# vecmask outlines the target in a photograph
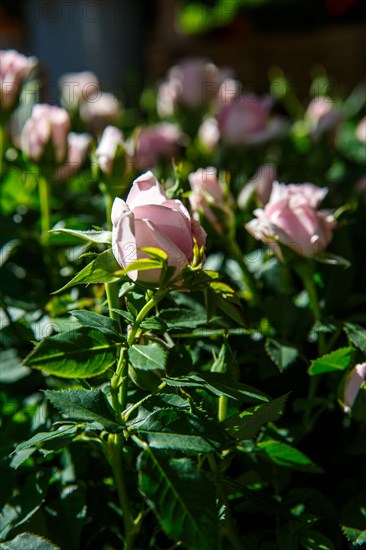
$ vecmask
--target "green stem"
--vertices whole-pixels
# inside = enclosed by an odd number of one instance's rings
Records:
[[[226,419],[227,413],[228,400],[227,396],[221,396],[219,397],[218,406],[218,418],[219,422],[223,422]]]
[[[127,342],[128,346],[132,345],[135,339],[138,330],[142,322],[151,309],[157,305],[163,298],[166,295],[167,291],[162,291],[159,296],[159,291],[153,296],[152,296],[140,311],[136,318],[128,338]]]
[[[38,180],[39,196],[40,205],[41,225],[41,242],[45,247],[48,243],[49,238],[50,222],[50,193],[49,184],[47,180],[43,175],[39,174]]]
[[[322,315],[317,292],[313,277],[313,273],[311,269],[305,268],[298,271],[303,281],[306,291],[307,291],[312,308],[315,321],[320,322],[322,317]],[[310,380],[309,388],[306,403],[306,407],[304,412],[303,423],[304,427],[307,432],[311,431],[313,422],[311,421],[312,405],[312,401],[316,396],[318,387],[320,380],[319,376],[313,376]],[[321,332],[318,333],[318,356],[322,356],[324,353],[325,345],[324,334]]]
[[[5,170],[4,171],[5,151],[5,124],[0,123],[0,179],[1,179]]]
[[[123,465],[123,457],[122,453],[123,443],[123,434],[110,434],[110,440],[111,444],[110,451],[110,462],[112,469],[116,487],[121,510],[122,510],[124,526],[124,550],[132,550],[134,546],[134,540],[138,530],[138,524],[134,521],[131,509],[127,491]]]
[[[243,258],[243,254],[237,242],[234,240],[228,244],[227,249],[228,255],[237,262],[240,267],[246,288],[246,297],[249,303],[253,305],[257,305],[260,303],[260,299],[258,291],[256,286],[256,282],[253,275],[249,270]]]
[[[303,273],[302,278],[303,282],[309,297],[310,303],[312,307],[315,321],[320,322],[322,317],[322,315],[318,298],[316,287],[313,280],[311,273]],[[321,355],[324,353],[324,347],[325,343],[324,339],[324,335],[321,331],[318,334],[318,354]]]
[[[113,310],[119,308],[119,288],[118,283],[105,283],[105,288],[109,311],[109,316],[113,319],[117,321],[118,325],[120,324],[120,316]]]

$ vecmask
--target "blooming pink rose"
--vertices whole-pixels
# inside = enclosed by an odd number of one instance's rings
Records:
[[[108,175],[112,175],[113,165],[114,161],[117,153],[118,147],[124,148],[123,133],[117,128],[113,126],[107,126],[104,131],[100,142],[96,151],[96,156],[99,167],[102,172]]]
[[[137,167],[141,170],[146,170],[153,167],[160,158],[172,159],[177,154],[177,147],[182,139],[182,133],[177,125],[169,123],[161,123],[140,130],[137,136],[135,145],[134,160]]]
[[[112,209],[112,240],[113,252],[118,263],[123,268],[138,259],[146,257],[140,248],[151,247],[163,250],[168,256],[168,265],[175,268],[175,276],[193,260],[193,250],[195,241],[201,248],[205,243],[206,235],[199,223],[192,219],[181,201],[168,199],[162,187],[151,172],[147,172],[135,180],[126,201],[116,197]],[[160,269],[145,271],[132,271],[127,274],[133,280],[139,280],[147,282],[158,283],[160,278]]]
[[[34,57],[27,57],[14,50],[0,50],[0,106],[1,110],[7,111],[15,107],[24,81],[28,78],[33,70],[38,65],[38,60]]]
[[[247,183],[240,193],[238,199],[238,206],[243,209],[247,208],[248,203],[254,194],[258,203],[263,206],[268,202],[272,191],[273,184],[276,179],[276,166],[273,164],[266,164],[259,167],[259,168],[255,174]]]
[[[224,229],[228,229],[228,223],[233,222],[233,217],[232,201],[231,196],[226,196],[217,178],[217,170],[211,166],[205,169],[200,169],[192,173],[188,177],[192,191],[189,197],[190,204],[196,218],[198,219],[200,214],[204,216],[211,224],[219,235],[224,235]],[[219,217],[220,212],[224,215]]]
[[[250,221],[245,227],[253,237],[264,242],[272,247],[281,258],[280,248],[274,245],[277,242],[292,248],[299,254],[308,257],[312,257],[326,248],[332,238],[332,233],[336,223],[331,213],[326,210],[317,210],[318,206],[328,192],[327,188],[319,188],[310,183],[285,185],[274,181],[269,201],[263,209],[257,209],[253,211],[257,218]]]
[[[304,117],[309,121],[312,127],[311,136],[316,141],[326,132],[330,132],[332,140],[334,141],[337,129],[342,118],[340,111],[336,108],[332,99],[326,96],[320,96],[313,99],[309,104]]]
[[[177,103],[192,109],[194,109],[204,106],[216,97],[220,86],[224,79],[229,76],[231,71],[227,69],[221,70],[215,65],[206,59],[202,58],[194,58],[185,60],[170,69],[167,80],[162,83],[158,91],[157,104],[158,111],[161,116],[171,116]]]
[[[269,112],[271,104],[267,98],[261,99],[253,95],[246,95],[227,101],[220,106],[218,116],[218,122],[222,140],[230,145],[244,145],[259,144],[278,136],[284,128],[285,124],[284,120],[280,117],[269,118]]]
[[[59,85],[61,89],[63,103],[67,106],[78,106],[83,101],[96,102],[101,94],[97,76],[92,72],[88,71],[84,71],[79,73],[71,73],[63,75],[59,80]]]
[[[52,161],[61,164],[65,159],[68,145],[67,138],[70,126],[70,121],[69,116],[65,109],[44,104],[38,104],[33,107],[31,118],[28,119],[23,129],[21,136],[21,148],[27,157],[31,159],[35,162],[42,162],[42,160],[51,161],[50,159],[44,159],[47,153],[46,149],[49,145],[52,147],[53,157]]]
[[[359,123],[356,128],[356,136],[360,142],[366,144],[366,115]]]
[[[58,181],[65,181],[76,175],[86,160],[89,152],[92,139],[90,135],[85,133],[79,134],[71,132],[68,136],[68,148],[66,162],[57,169],[55,179]]]
[[[88,124],[90,128],[96,135],[100,135],[107,126],[116,124],[119,120],[121,115],[122,109],[121,105],[117,98],[112,94],[103,92],[98,95],[95,100],[82,102],[80,106],[80,117]]]
[[[361,364],[357,364],[350,372],[347,376],[344,389],[344,394],[343,399],[345,412],[349,412],[351,409],[357,397],[359,391],[366,378],[366,362]]]

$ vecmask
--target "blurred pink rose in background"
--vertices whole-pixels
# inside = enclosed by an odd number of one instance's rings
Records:
[[[81,102],[90,100],[90,101],[95,102],[101,93],[98,78],[94,73],[89,71],[84,71],[79,73],[69,73],[62,76],[59,80],[59,85],[62,95],[62,102],[65,107],[78,107]]]
[[[310,123],[312,127],[311,134],[312,138],[316,141],[326,132],[329,132],[332,140],[334,141],[336,136],[336,132],[342,119],[342,113],[336,108],[332,99],[326,96],[317,96],[309,104],[305,113],[305,117]]]
[[[139,170],[146,170],[154,167],[158,160],[163,158],[167,159],[171,159],[176,155],[178,146],[181,144],[183,135],[180,129],[177,125],[169,123],[160,123],[149,127],[143,128],[139,131],[135,140],[135,145],[133,155],[134,162]]]
[[[181,201],[168,199],[164,190],[150,170],[135,180],[126,201],[116,198],[113,204],[112,213],[112,245],[115,258],[123,269],[136,260],[148,256],[139,249],[149,247],[153,247],[163,250],[168,256],[168,265],[175,268],[174,276],[179,276],[179,272],[193,260],[193,251],[195,240],[200,248],[205,245],[206,235],[199,223],[191,217]],[[161,274],[159,269],[144,271],[132,271],[127,274],[131,279],[154,283],[158,283]]]
[[[217,99],[218,103],[221,104],[229,103],[234,100],[239,96],[242,87],[239,81],[232,78],[226,78],[221,84],[218,92]]]
[[[124,140],[122,132],[117,128],[113,126],[107,126],[104,130],[102,137],[95,154],[96,154],[97,162],[101,171],[107,175],[111,175],[113,169],[113,165],[117,152],[118,148],[124,148]]]
[[[217,170],[211,166],[205,169],[199,169],[188,176],[189,181],[192,191],[189,196],[190,205],[197,220],[201,214],[207,219],[219,235],[223,235],[229,224],[233,222],[233,199],[225,193],[217,177]]]
[[[270,163],[260,166],[255,174],[247,183],[238,196],[238,207],[245,210],[254,194],[257,202],[263,207],[268,202],[272,191],[273,184],[277,177],[276,166]]]
[[[271,101],[267,98],[260,98],[254,95],[248,95],[235,98],[221,105],[218,114],[218,123],[222,141],[230,145],[251,145],[263,143],[278,136],[285,127],[285,122],[283,118],[278,116],[270,118],[269,114],[271,106]]]
[[[163,81],[158,89],[157,100],[157,109],[160,116],[163,117],[172,115],[177,104],[179,104],[192,109],[196,109],[205,105],[216,98],[221,84],[226,77],[230,76],[232,71],[228,69],[220,69],[210,61],[204,58],[194,58],[184,60],[170,69],[167,80]]]
[[[0,50],[0,110],[8,111],[16,106],[22,86],[25,80],[28,79],[32,72],[38,64],[37,58],[33,57],[27,57],[14,50]]]
[[[80,117],[87,123],[91,130],[96,135],[101,135],[106,126],[118,123],[122,113],[122,107],[116,96],[110,93],[103,92],[98,95],[95,101],[90,101],[82,102],[80,106]]]
[[[356,128],[356,136],[360,142],[366,144],[366,115],[358,124]]]
[[[357,365],[347,374],[344,390],[343,403],[344,401],[344,411],[349,413],[357,397],[359,391],[366,378],[366,363],[362,363]]]
[[[326,194],[328,190],[309,183],[287,185],[274,182],[269,201],[264,208],[253,210],[256,217],[244,226],[255,239],[260,240],[272,247],[277,255],[281,258],[281,252],[276,242],[292,248],[296,253],[310,258],[325,249],[332,239],[333,230],[336,224],[332,214],[327,210],[316,210]]]
[[[66,157],[68,146],[67,138],[70,127],[70,121],[69,116],[66,110],[62,108],[45,104],[37,104],[33,108],[31,117],[27,121],[22,132],[20,141],[22,150],[27,157],[38,163],[44,161],[52,163],[60,164],[64,162]]]
[[[72,132],[68,134],[68,146],[66,162],[57,169],[55,177],[56,181],[65,181],[76,175],[86,160],[89,152],[92,141],[92,137],[88,133],[78,134]]]

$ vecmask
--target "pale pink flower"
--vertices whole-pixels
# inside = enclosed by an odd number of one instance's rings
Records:
[[[180,129],[177,125],[169,123],[160,123],[149,127],[143,128],[138,132],[135,142],[134,161],[139,170],[146,170],[152,168],[161,158],[171,159],[177,154],[178,146],[182,140],[182,133]]]
[[[260,166],[255,174],[247,183],[238,196],[238,205],[241,209],[245,209],[254,194],[257,201],[262,207],[268,202],[272,191],[273,184],[276,179],[276,166],[273,164],[265,164]]]
[[[193,250],[195,240],[200,248],[205,244],[206,234],[197,221],[193,220],[181,201],[168,199],[164,190],[155,177],[152,172],[147,172],[135,180],[126,201],[116,197],[112,209],[112,240],[113,252],[117,261],[122,268],[126,268],[130,263],[147,256],[139,249],[147,247],[153,247],[163,250],[168,256],[168,265],[175,268],[175,276],[193,260]],[[131,279],[154,283],[158,283],[161,274],[159,269],[144,271],[131,271],[127,274]]]
[[[334,141],[336,136],[336,132],[342,119],[342,115],[339,109],[336,108],[332,99],[326,96],[318,96],[312,100],[309,104],[304,117],[309,121],[312,127],[311,134],[312,138],[316,141],[326,132],[330,133],[332,141]]]
[[[96,135],[100,135],[102,133],[106,126],[116,124],[120,119],[122,111],[122,107],[116,96],[110,93],[103,93],[105,92],[99,94],[95,101],[90,101],[82,102],[80,106],[80,116],[89,126]]]
[[[364,382],[366,377],[366,363],[357,364],[347,375],[344,390],[343,403],[344,401],[344,411],[349,413],[356,399],[360,389]]]
[[[325,249],[332,239],[333,230],[336,224],[332,214],[327,210],[317,210],[320,203],[324,198],[328,190],[309,183],[287,185],[274,182],[269,201],[264,208],[253,210],[256,217],[244,226],[254,238],[262,241],[272,247],[277,255],[281,258],[281,252],[276,243],[290,247],[297,253],[306,257],[313,257],[318,253]]]
[[[101,93],[97,76],[93,72],[87,71],[76,73],[71,73],[63,75],[59,80],[59,85],[61,89],[63,105],[68,106],[72,106],[77,107],[81,102],[85,101],[96,102]]]
[[[68,148],[66,162],[57,169],[55,177],[56,181],[65,181],[76,175],[86,160],[89,152],[92,141],[92,137],[86,133],[79,134],[71,132],[68,136]]]
[[[59,107],[42,104],[36,104],[33,108],[31,117],[27,121],[23,129],[21,136],[21,148],[27,157],[31,159],[35,162],[40,162],[43,160],[56,162],[56,164],[61,164],[65,159],[68,145],[67,138],[70,127],[70,121],[69,116],[66,110]],[[52,147],[53,159],[43,159],[48,145]]]
[[[211,166],[205,169],[199,169],[188,176],[189,181],[192,191],[189,196],[190,205],[197,220],[201,215],[207,219],[218,234],[223,235],[229,224],[233,222],[233,202],[231,197],[225,193],[217,177],[217,170]]]
[[[102,172],[110,176],[112,173],[114,161],[117,153],[118,148],[124,148],[124,140],[122,132],[117,128],[113,126],[107,126],[104,131],[100,142],[96,151],[96,156],[99,167]]]
[[[1,110],[8,111],[16,106],[22,86],[25,80],[27,80],[38,63],[37,57],[27,57],[14,50],[0,50],[0,106]]]
[[[204,58],[193,58],[184,60],[170,69],[167,80],[160,85],[157,98],[157,108],[160,116],[171,116],[174,112],[176,105],[179,104],[192,109],[196,109],[208,104],[211,101],[216,98],[220,86],[224,79],[230,75],[231,71],[227,69],[220,70],[216,65]]]
[[[222,141],[230,145],[238,146],[243,145],[253,145],[263,143],[278,136],[283,130],[285,126],[285,122],[283,118],[279,117],[274,117],[270,118],[269,113],[271,106],[271,102],[266,98],[262,99],[252,95],[241,96],[225,103],[220,106],[217,118]]]
[[[366,144],[366,115],[359,123],[356,128],[356,136],[359,141],[365,144]]]

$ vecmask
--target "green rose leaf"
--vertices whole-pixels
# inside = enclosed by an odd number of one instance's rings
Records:
[[[274,440],[260,441],[256,446],[256,450],[265,454],[271,461],[280,466],[302,471],[307,471],[315,473],[321,473],[322,469],[303,453],[299,450],[289,445],[279,441]]]
[[[146,437],[150,447],[161,449],[169,449],[180,450],[184,452],[189,452],[206,453],[215,451],[228,445],[229,440],[217,424],[204,418],[200,418],[186,410],[180,410],[176,408],[165,408],[167,409],[157,410],[150,414],[143,422],[138,424],[138,431],[140,435]]]
[[[271,339],[267,339],[265,346],[266,351],[269,356],[279,369],[281,373],[292,364],[297,358],[299,353],[297,348],[283,344],[277,340]]]
[[[135,369],[142,370],[164,370],[165,368],[167,357],[167,353],[162,346],[156,343],[151,343],[147,345],[138,345],[138,344],[131,346],[128,351],[129,361]]]
[[[344,330],[350,342],[355,346],[365,353],[366,353],[366,329],[355,323],[346,322],[344,326]]]
[[[111,244],[112,240],[112,231],[99,230],[101,231],[95,230],[83,231],[71,229],[63,228],[54,229],[49,232],[52,233],[65,233],[63,234],[71,235],[95,244]]]
[[[113,319],[109,317],[95,313],[91,311],[85,311],[75,310],[70,312],[78,321],[82,325],[86,327],[97,329],[99,331],[115,340],[117,342],[121,341],[122,337],[121,332],[120,334],[118,323]]]
[[[105,394],[100,390],[75,390],[53,391],[46,390],[44,393],[49,401],[58,409],[64,418],[77,421],[98,423],[102,429],[114,433],[122,430],[122,426],[116,423],[113,411],[109,403]]]
[[[118,345],[104,334],[96,330],[83,327],[79,329],[49,337],[40,342],[24,361],[25,366],[32,367],[63,378],[88,378],[101,374],[113,366],[116,361],[116,356]]]
[[[255,437],[262,426],[268,423],[277,421],[283,413],[284,407],[289,394],[284,394],[284,395],[267,403],[262,404],[243,411],[226,419],[223,424],[230,434],[240,440],[251,439]]]
[[[310,375],[318,375],[330,372],[339,371],[343,371],[349,368],[352,364],[354,349],[351,347],[345,347],[325,355],[313,361],[308,371]]]
[[[186,550],[218,550],[220,546],[218,523],[218,514],[213,486],[206,478],[201,470],[195,467],[191,460],[184,458],[172,458],[167,455],[148,448],[139,456],[138,465],[140,490],[145,496],[149,505],[153,510],[166,534],[177,542],[181,542]]]
[[[121,269],[114,257],[112,249],[108,249],[99,255],[83,269],[70,281],[60,289],[53,293],[54,294],[60,293],[68,288],[78,284],[95,284],[117,282],[120,278]]]
[[[34,534],[30,533],[22,533],[14,538],[5,542],[0,544],[0,548],[3,550],[60,550],[60,548],[52,543],[48,540],[44,538]]]

